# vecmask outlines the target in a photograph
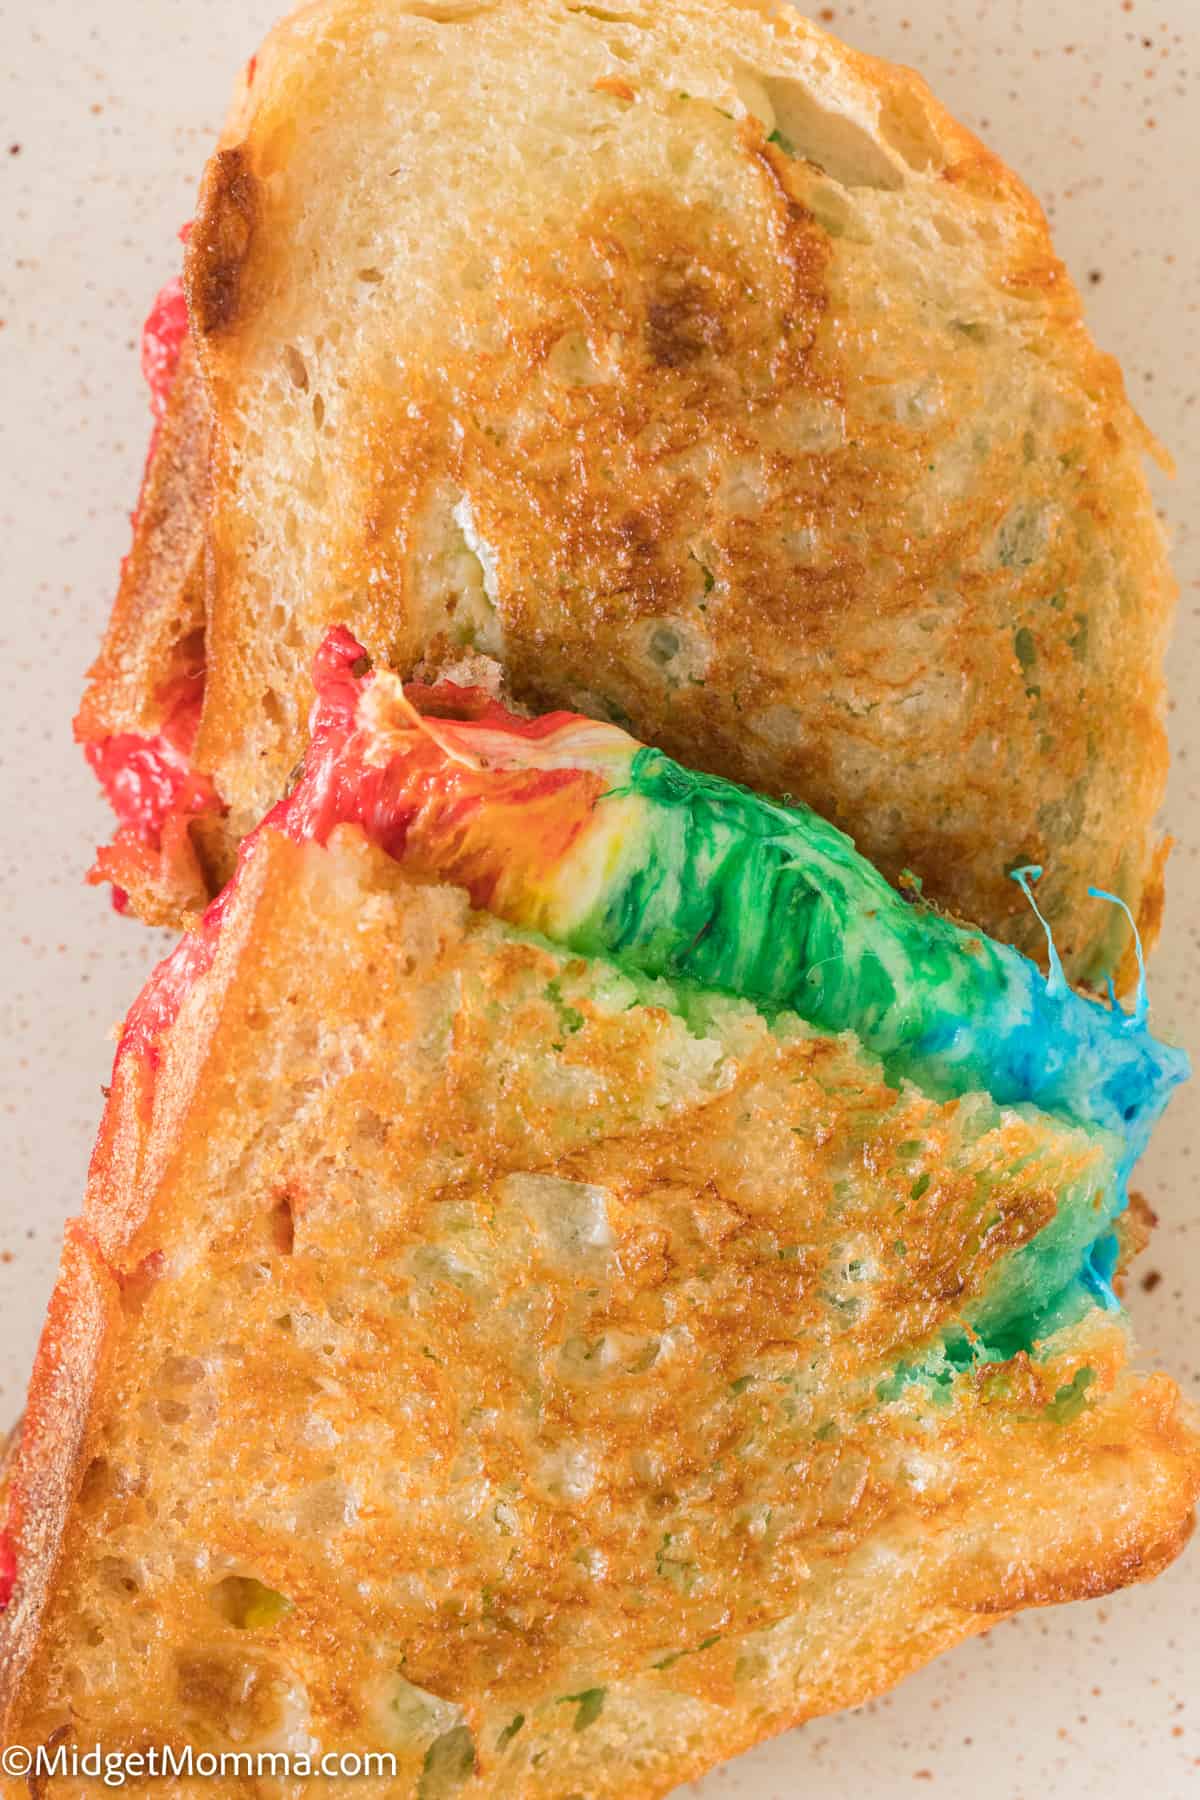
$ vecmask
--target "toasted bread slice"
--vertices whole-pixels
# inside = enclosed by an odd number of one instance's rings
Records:
[[[0,1621],[4,1735],[10,1743],[320,1753],[377,1749],[397,1759],[385,1777],[328,1782],[333,1795],[654,1796],[796,1720],[862,1700],[1012,1609],[1090,1595],[1156,1573],[1185,1542],[1200,1475],[1200,1444],[1169,1379],[1129,1374],[1121,1318],[1094,1308],[1036,1349],[990,1365],[953,1346],[974,1304],[1057,1213],[1112,1177],[1108,1141],[1030,1111],[893,1089],[857,1044],[726,1001],[701,1026],[668,984],[640,990],[608,964],[571,957],[469,908],[461,890],[418,884],[343,826],[324,849],[260,833],[217,914],[175,954],[168,1007],[161,980],[130,1016],[81,1220],[72,1228],[34,1375],[7,1520],[15,1582]],[[222,1793],[258,1793],[253,1776],[225,1775]],[[91,1791],[63,1777],[53,1795]]]
[[[197,755],[231,809],[222,830],[232,845],[277,795],[304,744],[313,647],[335,618],[402,673],[441,646],[471,645],[502,657],[519,699],[609,716],[681,758],[775,794],[794,793],[849,830],[890,879],[914,870],[933,899],[1037,956],[1041,937],[1006,876],[1015,863],[1045,864],[1044,903],[1072,978],[1092,978],[1121,961],[1119,930],[1087,886],[1120,893],[1151,937],[1161,908],[1161,849],[1151,828],[1165,769],[1161,656],[1174,591],[1141,465],[1151,441],[1128,403],[1116,365],[1090,342],[1079,299],[1029,192],[908,73],[851,51],[780,4],[551,0],[323,0],[278,27],[248,68],[205,185],[187,259],[187,288],[213,426],[209,684]]]

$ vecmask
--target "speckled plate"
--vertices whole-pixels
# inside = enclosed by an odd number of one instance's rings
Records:
[[[277,0],[12,0],[0,6],[0,80],[5,84],[0,147],[0,543],[4,573],[0,647],[0,947],[3,997],[0,1230],[0,1425],[19,1414],[27,1367],[56,1262],[61,1220],[77,1206],[111,1052],[107,1037],[162,944],[114,916],[80,878],[105,819],[68,723],[113,591],[147,438],[148,414],[137,368],[136,331],[152,292],[176,264],[175,242],[235,70],[277,11]],[[1152,971],[1156,1023],[1200,1053],[1200,704],[1200,541],[1188,525],[1200,509],[1200,204],[1200,0],[841,0],[818,16],[856,45],[919,66],[945,101],[1026,176],[1046,205],[1101,342],[1121,356],[1135,402],[1178,458],[1180,477],[1160,490],[1183,594],[1171,664],[1175,761],[1167,817],[1180,842],[1172,861],[1166,931]],[[928,1788],[980,1800],[1112,1800],[1135,1786],[1164,1800],[1200,1793],[1200,1552],[1194,1550],[1154,1585],[1100,1603],[1024,1616],[955,1652],[877,1704],[786,1736],[712,1775],[693,1791],[708,1800],[877,1800]],[[1196,1392],[1200,1273],[1200,1209],[1190,1157],[1198,1102],[1186,1095],[1175,1104],[1141,1178],[1163,1224],[1140,1266],[1131,1301],[1146,1360],[1165,1364]]]

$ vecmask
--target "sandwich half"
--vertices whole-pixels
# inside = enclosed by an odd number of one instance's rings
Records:
[[[1015,865],[1046,866],[1041,901],[1072,979],[1134,976],[1120,916],[1087,895],[1092,883],[1127,900],[1149,942],[1161,904],[1161,847],[1152,828],[1165,768],[1161,655],[1174,591],[1141,465],[1152,441],[1128,404],[1116,365],[1096,350],[1039,208],[1020,182],[906,72],[851,51],[783,5],[684,0],[592,6],[569,0],[321,0],[279,26],[247,68],[204,184],[185,260],[193,339],[173,406],[196,462],[163,529],[203,548],[206,681],[192,760],[210,805],[174,807],[208,884],[228,875],[239,840],[273,801],[304,748],[311,658],[327,626],[343,619],[373,655],[405,674],[472,649],[500,658],[517,700],[605,717],[699,768],[806,801],[845,827],[891,881],[914,870],[934,900],[1037,956],[1040,930],[1007,876]],[[138,609],[120,606],[80,719],[86,740],[162,726],[174,688],[138,645]],[[199,903],[194,869],[126,821],[134,905],[159,917]],[[136,729],[112,706],[114,679],[154,665]],[[155,588],[159,622],[173,607],[169,566]],[[157,528],[148,512],[138,545],[153,560]]]
[[[1200,1479],[1200,1438],[1170,1379],[1131,1372],[1126,1322],[1111,1294],[1112,1234],[1132,1159],[1186,1064],[1131,1015],[1074,994],[1013,952],[900,899],[825,822],[697,775],[584,718],[516,719],[479,692],[401,687],[339,631],[323,647],[310,752],[287,797],[243,845],[235,878],[150,980],[126,1019],[82,1217],[72,1225],[38,1356],[0,1546],[0,1722],[10,1743],[239,1752],[223,1792],[256,1794],[260,1754],[386,1753],[386,1773],[328,1786],[346,1794],[654,1797],[787,1725],[862,1700],[1014,1609],[1103,1592],[1160,1571],[1186,1542]],[[68,1774],[48,1794],[86,1793]]]

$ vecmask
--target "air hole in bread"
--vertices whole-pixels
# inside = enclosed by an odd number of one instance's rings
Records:
[[[370,266],[357,270],[357,278],[360,282],[371,285],[379,284],[383,282],[385,278],[383,273],[378,267]]]
[[[641,628],[643,635],[643,652],[650,662],[661,671],[670,686],[678,687],[687,684],[702,685],[707,672],[711,651],[711,643],[705,633],[682,618],[660,618]]]
[[[111,1466],[105,1457],[97,1456],[89,1462],[83,1474],[80,1490],[80,1502],[84,1507],[100,1503],[112,1492],[114,1485]]]
[[[325,403],[322,395],[318,393],[313,395],[312,404],[312,414],[315,426],[319,430],[323,427],[325,419]]]
[[[825,109],[811,92],[794,79],[763,76],[757,77],[774,114],[775,128],[795,155],[818,165],[833,180],[845,187],[896,190],[903,186],[903,176],[892,156],[878,144],[868,129],[846,115]]]
[[[140,1572],[128,1559],[110,1555],[100,1559],[97,1573],[102,1584],[117,1596],[130,1596],[138,1592],[142,1584]]]
[[[278,694],[274,689],[263,689],[260,700],[260,709],[263,717],[272,725],[278,727],[282,726],[285,722],[286,717],[284,707]]]
[[[670,626],[658,625],[652,632],[649,644],[649,652],[652,660],[660,666],[667,664],[678,654],[680,643],[678,634]]]
[[[267,1629],[276,1624],[292,1609],[287,1597],[254,1577],[231,1575],[218,1582],[208,1593],[208,1604],[224,1621],[239,1630]]]
[[[292,383],[298,390],[305,391],[308,387],[308,371],[304,360],[296,346],[289,344],[284,347],[283,354],[285,364]]]
[[[165,1359],[161,1367],[162,1378],[171,1385],[190,1386],[203,1379],[206,1373],[204,1363],[197,1357],[174,1355]]]
[[[293,1254],[295,1233],[293,1211],[290,1199],[285,1196],[278,1200],[271,1212],[270,1221],[272,1240],[276,1249],[281,1255],[288,1256]]]

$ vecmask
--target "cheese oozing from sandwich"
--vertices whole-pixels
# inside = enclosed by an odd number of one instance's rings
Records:
[[[329,633],[317,658],[310,749],[290,791],[242,845],[243,864],[264,828],[323,843],[339,825],[352,824],[413,874],[466,888],[473,905],[581,955],[609,958],[637,976],[748,999],[769,1016],[790,1011],[825,1033],[851,1032],[879,1058],[889,1083],[909,1082],[938,1099],[982,1091],[1000,1106],[1027,1104],[1112,1140],[1112,1180],[1089,1214],[1066,1216],[1027,1249],[1017,1306],[1005,1304],[1002,1339],[1023,1338],[1092,1298],[1113,1306],[1110,1282],[1118,1251],[1112,1223],[1125,1206],[1127,1177],[1171,1091],[1189,1072],[1186,1055],[1149,1034],[1143,994],[1133,1014],[1071,991],[1053,963],[1049,979],[1025,956],[896,892],[841,832],[803,806],[775,804],[722,780],[694,773],[615,727],[567,713],[518,718],[477,689],[409,686],[370,666],[358,643],[341,629]],[[159,1039],[193,980],[211,961],[231,885],[155,974],[130,1014],[117,1056],[135,1058],[152,1081]]]

